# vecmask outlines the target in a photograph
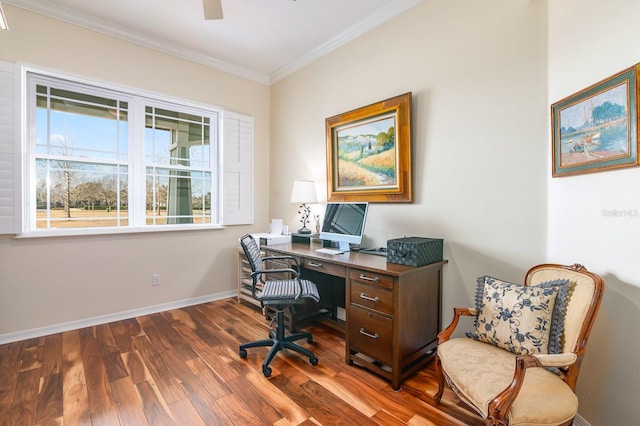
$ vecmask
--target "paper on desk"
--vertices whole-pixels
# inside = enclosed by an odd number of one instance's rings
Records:
[[[272,219],[270,227],[270,231],[269,233],[273,235],[282,235],[283,221],[282,219]]]

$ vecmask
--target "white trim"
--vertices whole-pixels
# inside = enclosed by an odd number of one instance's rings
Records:
[[[578,413],[574,419],[573,424],[575,426],[591,426],[591,424],[584,419],[584,418],[579,415]]]
[[[15,221],[16,207],[17,207],[15,190],[16,186],[15,160],[17,152],[14,140],[15,134],[15,118],[13,106],[15,102],[14,73],[14,65],[7,62],[0,62],[0,234],[11,234],[16,232]]]
[[[180,300],[131,310],[108,314],[62,323],[12,333],[0,334],[0,345],[68,331],[136,317],[200,304],[235,297],[237,297],[237,290],[233,290],[194,298]]]
[[[65,71],[61,71],[43,66],[30,64],[25,62],[20,62],[16,64],[20,69],[20,79],[25,81],[25,86],[20,90],[24,91],[26,88],[26,77],[28,73],[36,74],[55,79],[65,80],[73,84],[87,85],[104,90],[121,92],[127,96],[131,95],[157,101],[162,101],[177,104],[188,104],[190,107],[214,111],[221,113],[225,109],[219,106],[196,101],[186,98],[179,97],[160,92],[142,89],[97,78],[89,77]]]
[[[74,236],[116,235],[121,234],[131,234],[157,232],[186,231],[211,230],[225,229],[225,226],[217,224],[204,224],[182,225],[157,225],[153,227],[122,227],[118,228],[114,227],[77,228],[54,229],[25,232],[18,234],[13,238],[24,238],[57,237]]]
[[[138,117],[138,124],[143,123],[145,115],[144,105],[172,109],[177,108],[181,111],[210,117],[211,136],[217,136],[216,140],[210,141],[210,172],[212,176],[212,191],[217,187],[222,171],[219,167],[219,151],[222,144],[219,138],[223,109],[216,106],[119,85],[103,81],[90,79],[26,64],[20,64],[15,67],[19,70],[20,80],[15,85],[21,88],[22,100],[19,110],[24,118],[34,108],[26,102],[28,78],[48,84],[67,86],[76,91],[91,91],[107,97],[117,96],[129,103],[130,117]],[[129,222],[132,226],[83,228],[73,228],[37,230],[35,224],[35,212],[28,208],[15,219],[21,218],[21,226],[14,231],[21,232],[16,238],[50,237],[88,235],[116,234],[213,229],[223,229],[220,223],[221,197],[217,193],[215,199],[216,204],[211,204],[216,213],[211,219],[216,222],[207,224],[141,226],[145,223],[144,213],[136,210],[136,203],[128,203],[135,208],[130,211]],[[35,199],[30,183],[35,179],[31,161],[32,155],[30,141],[27,141],[29,123],[34,122],[33,117],[21,121],[21,149],[17,150],[25,157],[20,159],[20,166],[31,174],[27,179],[21,172],[15,179],[21,178],[24,188],[19,192],[24,196],[20,206]],[[146,164],[143,160],[142,147],[133,144],[130,148],[128,161],[130,182],[134,186],[129,196],[137,200],[143,199],[139,190],[144,187],[144,174]],[[139,130],[135,136],[136,126],[129,126],[129,140],[144,140],[143,130]]]
[[[196,63],[203,65],[263,84],[269,84],[268,78],[266,74],[225,62],[184,47],[155,39],[105,20],[92,16],[82,14],[75,10],[59,5],[54,5],[49,2],[43,2],[39,0],[5,0],[5,3],[78,26],[129,42]]]
[[[219,60],[191,49],[162,40],[158,40],[143,34],[134,32],[129,29],[99,18],[80,13],[76,10],[59,5],[52,5],[39,0],[5,0],[5,3],[110,36],[209,67],[263,84],[269,85],[280,80],[386,21],[423,2],[425,0],[395,0],[366,18],[309,52],[281,67],[268,75],[264,73]]]
[[[254,224],[254,208],[253,204],[254,190],[253,182],[254,176],[253,156],[254,146],[254,121],[252,117],[226,111],[222,118],[222,137],[224,141],[222,151],[222,171],[221,175],[222,190],[221,194],[222,200],[222,211],[221,224],[228,225]]]
[[[312,50],[269,74],[269,83],[272,84],[282,79],[345,44],[396,16],[424,1],[425,0],[395,0],[366,18]]]
[[[206,66],[263,84],[268,84],[268,75],[219,60],[190,49],[146,36],[106,20],[80,13],[76,10],[59,5],[54,5],[49,2],[43,2],[39,0],[5,0],[5,3],[72,24],[86,29],[94,31],[164,53]]]

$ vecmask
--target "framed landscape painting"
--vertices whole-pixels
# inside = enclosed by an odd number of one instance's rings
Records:
[[[560,101],[552,104],[552,176],[557,177],[601,171],[638,165],[638,89],[639,73],[637,64]]]
[[[412,202],[411,137],[411,92],[326,119],[328,201],[408,202]]]

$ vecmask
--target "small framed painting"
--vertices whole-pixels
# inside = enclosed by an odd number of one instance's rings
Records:
[[[551,108],[552,120],[552,176],[557,177],[602,171],[638,165],[638,112],[639,68],[640,64],[635,65],[553,104]]]
[[[412,202],[411,109],[412,94],[409,92],[398,96],[328,118],[326,120],[328,201],[405,202]]]

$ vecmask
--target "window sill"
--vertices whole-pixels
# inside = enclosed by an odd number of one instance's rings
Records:
[[[222,225],[163,225],[163,226],[132,228],[127,227],[117,228],[91,228],[63,229],[45,230],[24,232],[16,235],[16,239],[77,236],[115,235],[124,234],[157,233],[162,232],[185,231],[210,230],[223,229],[226,227]]]

